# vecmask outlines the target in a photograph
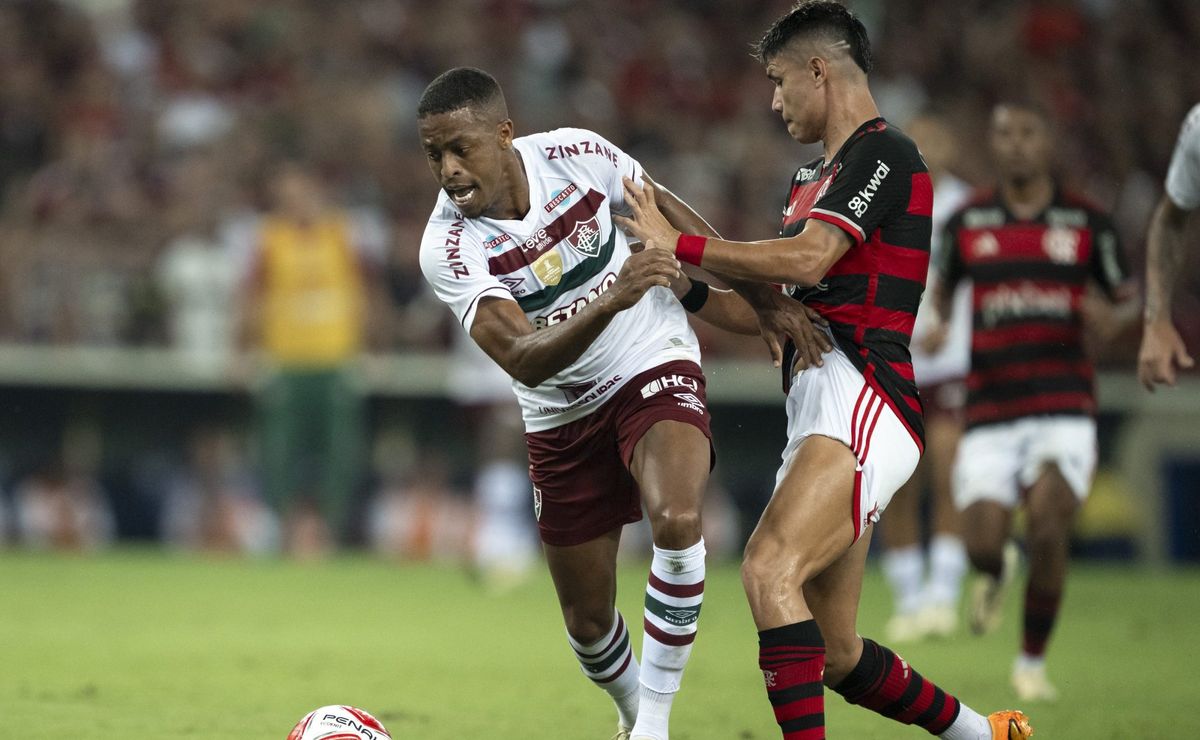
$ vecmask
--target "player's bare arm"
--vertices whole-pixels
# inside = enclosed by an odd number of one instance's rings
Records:
[[[821,356],[832,349],[832,342],[826,333],[817,329],[814,325],[827,326],[827,321],[814,310],[788,297],[771,285],[734,278],[705,266],[708,270],[731,287],[733,291],[710,291],[710,301],[717,297],[714,307],[705,306],[703,312],[696,312],[703,320],[720,328],[742,334],[760,334],[767,345],[774,365],[780,366],[783,356],[782,337],[790,337],[797,348],[795,363],[798,370],[822,364]],[[668,189],[644,175],[647,198],[657,206],[658,212],[676,234],[682,232],[720,239],[720,235],[700,215]],[[626,180],[627,192],[630,181]]]
[[[1175,386],[1177,368],[1192,368],[1194,362],[1171,320],[1170,310],[1175,278],[1181,271],[1183,259],[1183,234],[1188,212],[1173,202],[1169,196],[1164,195],[1153,216],[1149,229],[1147,251],[1146,298],[1144,313],[1144,332],[1138,360],[1138,378],[1146,388],[1153,391],[1158,383]]]
[[[929,298],[930,319],[927,331],[921,339],[922,349],[928,353],[935,353],[941,350],[947,340],[949,329],[949,319],[952,309],[954,290],[955,285],[948,285],[948,281],[943,277],[932,286]]]
[[[704,237],[704,247],[695,249],[701,254],[693,254],[686,244],[682,260],[703,267],[711,272],[737,280],[810,286],[816,285],[851,246],[850,236],[836,227],[817,220],[809,220],[802,232],[794,237],[748,242],[737,242]],[[680,231],[674,228],[658,208],[653,189],[642,187],[625,178],[626,198],[632,212],[631,218],[618,217],[618,223],[651,247],[671,252],[679,256]]]
[[[649,289],[656,286],[669,287],[681,272],[674,257],[660,250],[647,250],[631,256],[624,264],[616,280],[606,292],[568,320],[536,331],[515,301],[497,298],[484,298],[469,332],[476,343],[513,378],[530,387],[540,384],[575,362],[608,325],[616,314],[635,305]]]

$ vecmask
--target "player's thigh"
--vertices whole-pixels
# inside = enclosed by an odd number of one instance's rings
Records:
[[[1040,474],[1026,494],[1026,506],[1028,518],[1028,527],[1032,536],[1064,537],[1069,529],[1081,502],[1057,464],[1053,463],[1045,463]]]
[[[884,548],[891,549],[919,544],[921,537],[920,509],[927,480],[928,465],[927,456],[921,459],[909,480],[895,492],[888,506],[886,521],[881,522],[880,535]]]
[[[830,565],[853,544],[856,533],[855,521],[852,514],[857,463],[853,453],[841,442],[822,435],[813,435],[804,439],[790,458],[771,498],[747,545],[745,559],[750,578],[767,576],[761,570],[769,567],[780,579],[794,581],[797,588]]]
[[[616,560],[621,528],[617,528],[583,544],[567,546],[544,545],[544,552],[568,631],[578,640],[585,643],[601,639],[611,626],[613,608],[616,594]]]
[[[966,431],[960,441],[953,469],[954,504],[964,512],[978,502],[990,502],[1009,509],[1015,508],[1019,502],[1019,476],[1023,460],[1024,443],[1022,430],[1011,422],[983,426]]]
[[[655,423],[648,429],[635,446],[629,468],[641,492],[643,502],[653,521],[663,518],[694,518],[698,524],[703,497],[707,486],[711,456],[711,444],[704,432],[693,424],[671,420],[663,420]]]

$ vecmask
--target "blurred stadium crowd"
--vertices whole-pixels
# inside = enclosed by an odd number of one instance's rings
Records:
[[[355,218],[367,290],[384,298],[373,305],[364,346],[373,353],[446,347],[451,326],[423,293],[416,248],[436,193],[414,133],[415,103],[426,82],[447,67],[467,64],[489,69],[505,86],[518,133],[569,125],[595,129],[640,159],[655,177],[685,197],[720,230],[747,239],[773,235],[787,180],[802,157],[770,109],[770,88],[748,47],[784,6],[779,0],[614,0],[602,3],[561,0],[258,0],[6,0],[0,11],[0,342],[24,344],[179,347],[199,362],[225,367],[240,346],[239,305],[255,255],[257,223],[280,199],[280,169],[302,170],[324,197]],[[1187,63],[1200,36],[1200,3],[1182,0],[859,0],[850,3],[869,26],[878,59],[872,83],[884,115],[901,126],[921,111],[939,114],[961,138],[956,173],[975,184],[987,184],[988,162],[979,142],[991,104],[1006,97],[1033,98],[1055,119],[1062,178],[1113,211],[1133,265],[1143,264],[1143,237],[1183,114],[1200,96],[1200,78]],[[1188,345],[1200,348],[1200,274],[1194,259],[1183,279],[1176,314]],[[219,464],[229,442],[218,435],[196,441],[197,469]],[[709,353],[762,352],[760,346],[705,333]],[[1137,337],[1105,349],[1108,364],[1131,370]]]

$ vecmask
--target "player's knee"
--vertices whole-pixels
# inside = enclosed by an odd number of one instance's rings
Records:
[[[667,509],[651,516],[654,544],[660,548],[677,550],[687,548],[699,541],[701,534],[701,516],[698,510],[691,509]]]
[[[769,601],[784,593],[794,593],[802,589],[803,585],[813,574],[804,565],[803,553],[794,551],[784,543],[774,538],[764,537],[752,537],[746,547],[741,568],[741,577],[744,589],[752,608],[761,603]]]
[[[593,644],[605,637],[612,628],[613,616],[612,606],[603,609],[571,608],[564,609],[564,620],[567,631],[573,639],[582,644],[587,645]]]
[[[1034,555],[1046,552],[1054,552],[1066,547],[1069,539],[1070,523],[1070,517],[1046,516],[1039,518],[1030,516],[1027,537],[1027,547]]]
[[[1003,539],[994,540],[981,538],[977,539],[969,538],[965,542],[968,558],[973,567],[981,571],[993,573],[998,571],[1002,568],[1003,558]]]

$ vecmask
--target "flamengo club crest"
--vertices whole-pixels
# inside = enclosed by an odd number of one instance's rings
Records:
[[[594,217],[585,221],[577,223],[575,228],[566,240],[574,250],[588,257],[594,257],[599,254],[601,242],[600,236],[601,234],[598,220]]]
[[[1078,232],[1073,229],[1056,227],[1046,230],[1043,239],[1043,249],[1052,261],[1058,264],[1073,264],[1077,262],[1078,245],[1080,240]]]

